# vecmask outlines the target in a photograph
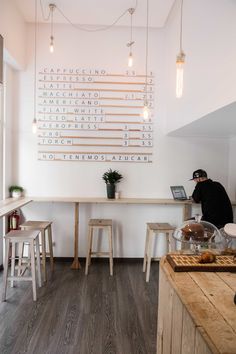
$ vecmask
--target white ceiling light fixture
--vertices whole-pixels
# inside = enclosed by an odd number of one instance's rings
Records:
[[[54,35],[53,30],[53,13],[56,7],[56,5],[54,4],[49,4],[49,8],[50,10],[49,14],[50,18],[51,27],[50,44],[49,48],[51,53],[55,52],[54,51],[54,38],[53,33]]]
[[[176,96],[177,98],[181,98],[183,94],[183,80],[184,68],[185,58],[186,56],[183,50],[182,45],[182,39],[183,35],[182,34],[183,14],[183,0],[181,0],[181,4],[180,23],[180,50],[178,56],[177,54],[176,63]]]
[[[133,40],[133,15],[135,11],[135,9],[133,8],[129,8],[128,11],[130,15],[130,42],[127,43],[127,45],[129,48],[128,65],[130,67],[134,66],[133,65],[133,58],[132,47],[135,42]]]
[[[33,134],[36,134],[37,130],[37,126],[36,109],[36,77],[37,59],[37,0],[35,0],[35,25],[34,42],[34,116],[32,124],[32,130]]]
[[[146,52],[145,65],[145,84],[144,93],[144,97],[143,116],[144,121],[148,121],[150,113],[149,111],[148,102],[148,43],[149,25],[149,0],[145,0],[147,1],[146,18],[146,47],[145,54]]]

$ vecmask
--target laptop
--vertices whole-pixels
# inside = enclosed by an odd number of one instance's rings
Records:
[[[183,186],[170,186],[173,197],[176,200],[186,200],[188,199],[184,188]]]

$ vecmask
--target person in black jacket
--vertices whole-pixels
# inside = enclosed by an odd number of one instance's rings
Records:
[[[223,186],[219,182],[213,181],[207,177],[207,172],[201,169],[197,169],[199,170],[194,171],[192,180],[196,181],[196,185],[194,190],[192,196],[193,201],[197,203],[201,203],[202,213],[202,220],[207,221],[213,224],[218,228],[222,228],[225,224],[229,223],[233,223],[233,212],[231,203],[229,198]]]

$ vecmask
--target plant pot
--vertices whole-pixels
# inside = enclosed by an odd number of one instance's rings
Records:
[[[22,192],[17,190],[11,192],[11,196],[14,198],[18,198],[22,196]]]
[[[115,191],[116,187],[115,189],[115,184],[106,184],[107,192],[107,198],[110,199],[115,199]]]

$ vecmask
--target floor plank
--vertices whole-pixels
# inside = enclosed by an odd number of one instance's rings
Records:
[[[8,287],[7,294],[7,302],[0,304],[0,354],[18,354],[22,353],[49,354],[155,354],[156,348],[157,303],[158,291],[158,262],[153,262],[151,270],[150,282],[146,283],[144,274],[142,270],[142,261],[117,261],[114,265],[114,277],[109,276],[109,268],[107,260],[93,260],[88,276],[84,276],[84,267],[78,271],[71,270],[68,263],[56,262],[54,275],[48,280],[47,285],[38,290],[38,300],[35,304],[32,299],[32,293],[31,284],[20,282],[12,289]]]

